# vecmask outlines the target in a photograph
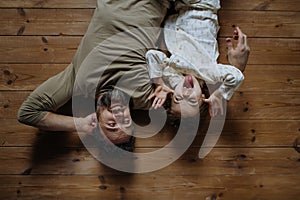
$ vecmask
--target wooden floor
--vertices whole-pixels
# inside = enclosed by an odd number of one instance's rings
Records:
[[[41,133],[34,128],[19,124],[16,119],[17,111],[21,103],[32,90],[49,77],[64,69],[71,60],[87,27],[95,6],[95,0],[1,0],[0,5],[0,66],[1,70],[0,89],[0,200],[19,199],[155,199],[161,200],[176,199],[195,199],[214,200],[218,199],[237,200],[300,200],[300,4],[299,0],[222,0],[222,9],[219,14],[221,27],[219,39],[220,49],[220,62],[226,63],[226,50],[225,37],[230,36],[233,30],[232,25],[239,25],[248,36],[251,52],[248,68],[245,73],[246,78],[243,84],[228,105],[227,118],[223,132],[215,148],[202,160],[198,159],[197,153],[205,131],[200,131],[194,143],[181,158],[166,168],[151,173],[141,174],[128,174],[116,171],[102,165],[88,153],[76,133]],[[158,149],[169,139],[167,131],[156,137],[137,142],[137,149]]]

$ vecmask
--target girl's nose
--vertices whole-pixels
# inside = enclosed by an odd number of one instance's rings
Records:
[[[188,89],[187,89],[183,91],[183,96],[185,97],[189,97],[191,93]]]

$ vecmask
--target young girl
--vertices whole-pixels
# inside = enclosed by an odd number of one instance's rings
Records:
[[[199,112],[199,108],[203,102],[208,102],[210,115],[214,117],[219,111],[223,114],[222,98],[228,100],[232,97],[233,93],[239,86],[242,82],[244,78],[242,72],[245,68],[248,59],[249,51],[246,37],[238,27],[235,29],[233,39],[238,39],[237,47],[233,49],[233,43],[232,38],[227,38],[229,61],[232,65],[217,64],[217,59],[219,55],[218,49],[217,34],[219,28],[217,16],[217,12],[220,7],[220,0],[187,0],[179,1],[175,1],[175,8],[178,13],[172,15],[166,20],[164,28],[164,37],[167,50],[172,54],[169,59],[164,52],[153,50],[149,50],[146,55],[147,65],[148,63],[150,77],[157,85],[155,93],[149,96],[149,99],[155,97],[152,106],[154,108],[161,107],[165,101],[168,93],[173,93],[171,107],[171,112],[176,115],[180,115],[183,117],[193,117]],[[221,83],[220,87],[212,93],[208,99],[203,96],[200,85],[197,80],[201,79],[208,84],[212,84]],[[236,53],[241,59],[236,59]]]

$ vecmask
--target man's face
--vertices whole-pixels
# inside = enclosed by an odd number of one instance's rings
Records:
[[[188,75],[178,84],[177,85],[174,91],[172,98],[171,108],[171,112],[176,115],[180,115],[183,117],[192,117],[198,114],[200,105],[201,105],[202,101],[201,96],[202,98],[202,91],[200,86],[198,82],[195,77]]]
[[[124,103],[113,101],[109,107],[100,106],[100,108],[98,111],[98,118],[99,126],[102,131],[104,134],[112,143],[117,144],[128,142],[132,135],[133,130],[132,123],[129,106],[127,105],[123,105]]]

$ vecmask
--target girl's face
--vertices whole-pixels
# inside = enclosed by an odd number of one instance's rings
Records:
[[[202,91],[200,86],[198,82],[194,76],[188,75],[176,86],[175,90],[174,88],[174,93],[172,97],[171,110],[171,112],[175,115],[185,117],[192,117],[198,114],[199,112],[199,108],[202,103]]]

